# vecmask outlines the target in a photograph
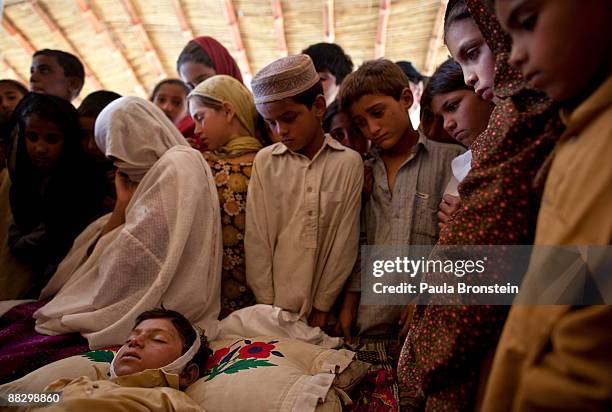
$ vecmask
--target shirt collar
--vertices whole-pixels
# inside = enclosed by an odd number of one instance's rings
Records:
[[[429,151],[431,148],[431,142],[424,134],[419,128],[417,131],[419,136],[417,141],[411,149],[411,154],[408,158],[413,158],[421,150],[425,150]],[[378,159],[381,157],[380,152],[380,148],[374,145],[373,145],[370,151],[373,156]]]
[[[561,139],[562,140],[578,134],[585,127],[596,117],[603,113],[606,109],[612,105],[612,76],[609,76],[588,98],[572,111],[565,109],[560,109],[559,114],[561,120],[566,127],[566,129]]]
[[[322,146],[317,154],[323,150],[327,146],[334,150],[343,151],[346,149],[343,145],[326,133],[324,136],[324,140]],[[294,153],[289,150],[287,146],[280,142],[279,142],[272,145],[276,147],[272,150],[272,155],[280,155],[284,154],[288,152]],[[316,157],[316,155],[312,158]]]
[[[111,379],[111,381],[121,386],[128,387],[152,388],[155,387],[170,387],[179,390],[179,376],[176,374],[166,372],[160,369],[146,369],[144,371],[128,375],[121,376]]]

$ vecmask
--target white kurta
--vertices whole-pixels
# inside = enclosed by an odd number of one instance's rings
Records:
[[[262,149],[256,156],[248,191],[245,244],[247,280],[259,303],[271,304],[307,317],[313,307],[321,311],[329,311],[351,272],[357,256],[359,236],[359,219],[361,192],[363,183],[363,167],[360,155],[326,135],[323,146],[312,160],[300,154],[294,153],[281,143]]]

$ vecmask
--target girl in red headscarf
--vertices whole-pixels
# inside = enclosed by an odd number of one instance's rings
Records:
[[[243,83],[242,75],[236,62],[225,47],[212,37],[206,36],[202,36],[189,41],[181,52],[177,60],[177,71],[184,82],[193,89],[195,86],[208,78],[217,74],[223,74],[231,76]],[[176,124],[178,128],[191,144],[194,148],[203,151],[207,148],[202,146],[199,136],[195,136],[193,120],[188,114]]]

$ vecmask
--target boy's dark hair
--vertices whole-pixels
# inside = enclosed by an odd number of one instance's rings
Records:
[[[341,112],[340,103],[335,99],[326,109],[323,119],[323,129],[325,133],[329,133],[331,130],[331,126],[332,120],[334,116]]]
[[[24,95],[28,93],[28,90],[26,86],[25,86],[21,83],[15,80],[9,79],[0,79],[0,85],[4,84],[9,85],[13,87],[19,91],[20,93]]]
[[[81,85],[76,94],[80,93],[85,80],[85,73],[84,66],[78,58],[72,54],[64,51],[52,49],[43,49],[37,51],[33,54],[33,58],[39,56],[46,56],[55,58],[60,66],[63,70],[66,77],[76,77],[81,81]]]
[[[122,96],[119,94],[111,91],[103,90],[93,92],[86,96],[78,108],[78,113],[80,117],[96,118],[99,114],[108,104]]]
[[[317,83],[308,89],[294,96],[289,97],[298,104],[302,104],[306,106],[310,111],[316,99],[319,95],[323,96],[323,89],[322,85],[319,80]]]
[[[340,88],[338,95],[340,106],[343,110],[348,110],[352,104],[365,95],[369,95],[380,94],[390,96],[399,101],[403,90],[409,87],[409,79],[399,67],[394,63],[385,59],[379,59],[364,62],[355,72],[349,74]]]
[[[445,44],[448,30],[451,24],[458,21],[469,18],[473,18],[464,0],[449,0],[445,13],[444,22],[444,38]]]
[[[318,43],[310,46],[302,51],[302,53],[308,55],[312,60],[316,70],[318,72],[328,71],[335,76],[336,84],[340,85],[346,76],[352,72],[354,66],[351,59],[340,46],[334,43]]]
[[[162,86],[167,84],[176,85],[183,88],[186,97],[190,92],[190,88],[181,80],[179,79],[169,78],[171,79],[166,79],[159,82],[154,88],[152,92],[149,101],[153,102],[159,90]]]
[[[144,321],[151,319],[166,319],[170,320],[182,339],[183,343],[182,354],[185,354],[193,344],[196,338],[201,340],[201,345],[198,351],[189,364],[194,363],[199,367],[199,378],[205,373],[207,360],[212,353],[209,347],[208,341],[204,333],[198,337],[190,321],[184,317],[181,313],[171,310],[166,309],[162,307],[157,308],[141,313],[136,319],[134,328]]]
[[[462,70],[460,65],[451,58],[449,58],[439,66],[429,80],[427,85],[424,90],[421,99],[421,108],[431,108],[431,103],[434,96],[447,93],[458,90],[474,90],[473,88],[465,84]]]
[[[181,73],[180,72],[180,68],[183,64],[187,62],[191,62],[200,63],[212,68],[215,68],[214,64],[211,58],[197,42],[190,40],[187,44],[183,49],[179,55],[177,62],[177,72]]]
[[[418,84],[420,82],[426,80],[426,77],[416,70],[412,63],[408,61],[397,61],[396,63],[412,83]]]

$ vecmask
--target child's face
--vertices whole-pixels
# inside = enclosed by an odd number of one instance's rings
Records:
[[[472,90],[457,90],[447,93],[435,95],[432,100],[432,109],[435,114],[442,117],[444,130],[456,140],[468,148],[474,139],[486,129],[493,106],[492,104],[479,98]]]
[[[91,117],[87,117],[79,116],[79,122],[81,130],[81,134],[82,138],[81,142],[81,146],[86,153],[90,154],[97,164],[103,164],[109,161],[108,160],[98,147],[95,141],[94,131],[96,118]]]
[[[501,24],[512,38],[512,49],[510,63],[518,67],[533,87],[545,92],[554,100],[565,101],[575,98],[588,89],[591,82],[605,79],[610,73],[611,63],[609,46],[612,35],[612,9],[608,1],[594,0],[577,1],[573,0],[496,0],[496,11]]]
[[[39,55],[33,58],[32,65],[30,71],[30,91],[44,94],[53,95],[64,99],[70,101],[74,98],[74,94],[78,88],[78,80],[74,77],[65,77],[64,70],[58,63],[54,57]]]
[[[153,101],[166,115],[175,124],[178,122],[184,117],[187,111],[187,99],[184,88],[176,84],[172,84],[166,83],[161,86],[154,97]]]
[[[322,134],[322,128],[321,123],[325,108],[325,100],[323,95],[318,95],[310,110],[306,105],[297,103],[293,99],[289,98],[277,101],[257,105],[257,109],[277,138],[292,151],[303,154],[309,157],[315,154],[318,148],[317,136]]]
[[[42,118],[35,114],[33,114],[25,118],[25,140],[26,150],[31,162],[34,167],[44,171],[52,169],[56,164],[62,153],[64,145],[64,138],[57,124],[48,120]]]
[[[372,94],[364,95],[355,102],[350,105],[350,112],[352,120],[361,131],[364,136],[378,146],[381,150],[388,150],[393,148],[403,137],[407,130],[411,129],[411,124],[407,112],[412,103],[412,96],[409,88],[405,88],[402,92],[399,100],[396,100],[391,96],[379,94]]]
[[[181,356],[184,342],[179,333],[169,319],[160,318],[145,320],[138,324],[130,334],[126,342],[123,346],[124,350],[114,363],[115,372],[117,376],[122,376],[141,372],[147,369],[158,369],[168,365]]]
[[[351,148],[361,154],[363,154],[369,150],[369,141],[358,131],[354,130],[351,126],[350,118],[346,113],[341,111],[332,117],[330,127],[330,135],[335,139],[345,146]]]
[[[230,136],[230,132],[231,118],[223,108],[217,109],[209,107],[203,104],[196,98],[191,98],[189,104],[190,114],[194,120],[195,126],[195,133],[201,138],[201,142],[211,151],[217,150],[227,143]]]
[[[446,40],[448,48],[453,58],[462,68],[466,85],[473,87],[477,95],[483,99],[488,101],[492,100],[494,96],[493,92],[494,78],[495,57],[489,48],[477,26],[472,18],[466,18],[453,22],[448,29],[446,35]]]
[[[200,83],[205,80],[215,75],[216,73],[215,69],[211,67],[204,64],[191,61],[186,61],[180,66],[179,70],[179,74],[181,77],[181,79],[193,89]]]
[[[8,118],[11,114],[23,96],[21,92],[13,86],[9,84],[4,83],[0,83],[0,112],[4,118]]]

